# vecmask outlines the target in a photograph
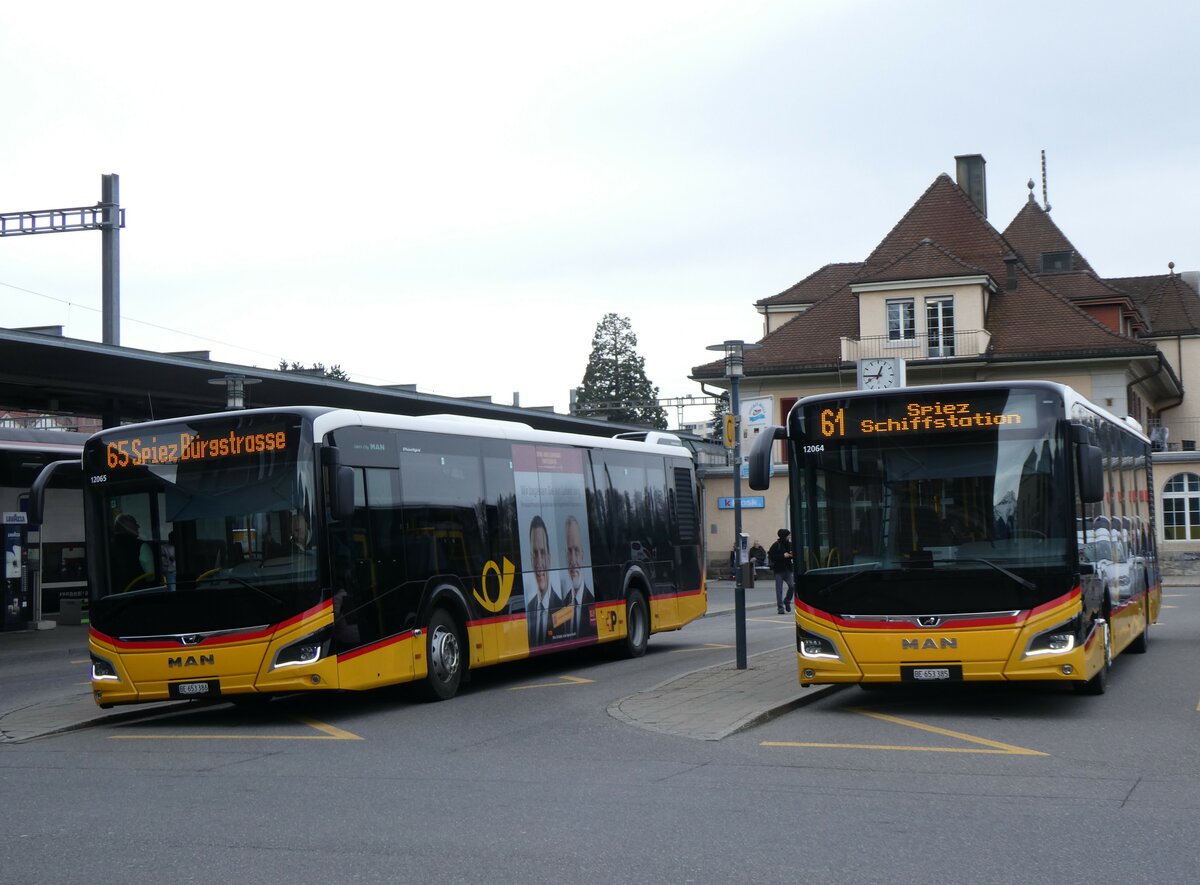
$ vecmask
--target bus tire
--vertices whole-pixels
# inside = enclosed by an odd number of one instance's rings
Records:
[[[632,587],[628,593],[626,604],[626,634],[622,647],[623,657],[634,658],[641,657],[646,652],[650,631],[649,609],[645,596],[641,590]]]
[[[424,684],[425,695],[431,700],[447,700],[455,696],[461,684],[465,665],[463,644],[459,627],[453,615],[443,607],[433,609],[426,633],[427,675]]]

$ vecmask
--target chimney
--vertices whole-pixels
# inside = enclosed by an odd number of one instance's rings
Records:
[[[1004,257],[1007,271],[1006,291],[1012,291],[1018,289],[1018,275],[1017,268],[1019,259],[1016,255],[1010,254]]]
[[[956,155],[956,177],[957,183],[971,199],[985,218],[987,217],[985,160],[981,154]]]

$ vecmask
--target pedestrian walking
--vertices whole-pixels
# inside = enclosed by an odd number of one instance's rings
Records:
[[[790,540],[790,531],[786,529],[778,529],[777,539],[768,550],[767,557],[775,579],[775,588],[778,613],[790,612],[794,595],[793,550]],[[787,590],[785,597],[783,589],[786,584]]]

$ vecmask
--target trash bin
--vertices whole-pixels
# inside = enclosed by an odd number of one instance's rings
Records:
[[[61,625],[80,625],[82,622],[82,599],[76,598],[68,598],[59,600],[59,612],[58,623]]]

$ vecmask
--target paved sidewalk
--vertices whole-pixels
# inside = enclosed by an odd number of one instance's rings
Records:
[[[620,721],[656,732],[695,739],[715,741],[797,707],[806,705],[837,690],[842,686],[801,687],[798,682],[797,659],[794,644],[749,657],[745,670],[739,670],[733,662],[697,670],[656,687],[624,698],[609,706],[608,713]]]
[[[818,689],[803,689],[798,685],[794,644],[749,658],[747,669],[738,671],[734,663],[703,669],[613,703],[608,710],[617,719],[652,731],[715,741],[749,725],[814,699]],[[102,710],[93,703],[88,686],[78,684],[86,677],[87,663],[78,663],[80,681],[35,692],[10,692],[0,702],[0,743],[15,743],[91,726],[154,715],[187,706],[189,702],[170,702]],[[0,683],[13,684],[24,675],[52,662],[60,666],[64,656],[87,659],[87,625],[42,630],[0,633]],[[707,617],[732,616],[735,610],[735,589],[732,581],[710,581]],[[755,588],[745,590],[746,610],[775,609],[774,588],[759,580]]]

